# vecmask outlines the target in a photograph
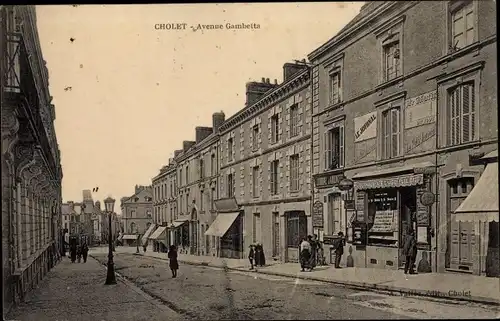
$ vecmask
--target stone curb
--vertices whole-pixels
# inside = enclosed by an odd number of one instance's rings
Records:
[[[243,272],[250,272],[290,278],[297,278],[305,280],[316,281],[339,285],[347,288],[359,290],[388,293],[388,292],[402,296],[411,296],[450,300],[453,301],[470,302],[483,304],[500,306],[500,300],[496,300],[491,298],[475,296],[465,297],[460,297],[448,295],[443,292],[437,291],[419,290],[408,288],[392,286],[374,284],[363,282],[333,280],[320,277],[301,275],[293,275],[285,273],[269,271],[253,271],[239,267],[229,267],[217,264],[213,264],[206,262],[192,262],[179,260],[179,263],[197,266],[207,266]],[[133,255],[145,256],[166,261],[169,259],[158,257],[145,255],[142,253],[133,253]]]

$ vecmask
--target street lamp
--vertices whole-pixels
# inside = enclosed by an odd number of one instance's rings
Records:
[[[140,236],[137,229],[136,228],[136,232],[135,230],[137,236],[136,241],[136,253],[140,253],[139,246],[139,236]]]
[[[354,182],[350,179],[349,179],[344,176],[344,178],[339,182],[338,187],[341,191],[345,191],[346,192],[346,196],[344,201],[345,217],[345,237],[347,237],[347,221],[348,219],[347,214],[348,208],[352,208]]]
[[[107,268],[107,275],[105,285],[112,285],[117,283],[116,281],[114,267],[113,257],[112,238],[111,227],[112,229],[112,219],[111,217],[114,209],[115,199],[109,197],[104,200],[106,213],[108,212],[109,223],[108,240],[109,250]]]

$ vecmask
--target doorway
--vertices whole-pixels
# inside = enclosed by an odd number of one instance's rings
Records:
[[[407,187],[399,189],[399,222],[400,220],[399,229],[399,261],[399,265],[400,267],[404,266],[406,258],[403,254],[404,241],[406,238],[407,230],[410,226],[414,232],[416,238],[416,207],[417,203],[416,196],[416,187]]]
[[[286,247],[287,251],[286,256],[286,262],[299,262],[299,246],[302,238],[307,237],[307,218],[304,211],[292,211],[286,213],[286,218],[287,222],[286,227]]]

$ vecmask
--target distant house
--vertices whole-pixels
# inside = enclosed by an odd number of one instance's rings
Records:
[[[151,186],[136,185],[134,194],[131,196],[121,198],[121,223],[123,227],[123,234],[125,235],[138,234],[143,235],[153,222],[153,192]]]

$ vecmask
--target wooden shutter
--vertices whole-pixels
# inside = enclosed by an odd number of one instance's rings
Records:
[[[345,153],[345,147],[344,149],[345,144],[344,125],[341,125],[339,128],[339,156],[338,154],[339,167],[344,167]]]
[[[451,119],[451,144],[454,145],[459,144],[460,138],[460,133],[459,129],[460,125],[460,104],[459,100],[460,94],[460,88],[458,87],[451,92],[450,97]]]
[[[325,135],[324,133],[325,155],[324,153],[325,170],[328,170],[330,166],[332,158],[332,141],[331,132],[330,130],[326,130]]]
[[[390,116],[388,111],[383,113],[383,119],[383,157],[385,158],[389,158],[390,156]]]
[[[400,110],[399,108],[395,108],[391,110],[391,142],[392,152],[391,150],[392,157],[396,157],[399,156],[400,146]]]
[[[462,138],[461,143],[465,143],[473,140],[473,129],[474,131],[473,123],[474,103],[473,101],[474,97],[474,86],[471,84],[466,84],[462,86],[461,109],[461,132]]]

